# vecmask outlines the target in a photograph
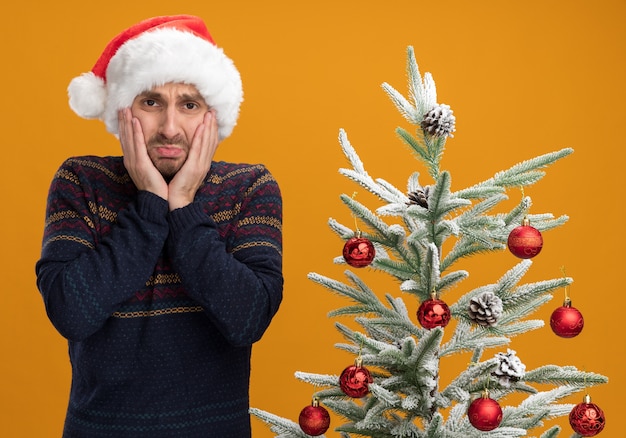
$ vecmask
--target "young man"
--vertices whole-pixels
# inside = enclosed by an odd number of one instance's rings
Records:
[[[63,437],[71,437],[185,437],[241,438],[250,436],[248,405],[251,345],[262,337],[282,299],[282,209],[279,188],[264,166],[212,161],[219,142],[230,134],[236,122],[242,97],[240,77],[234,65],[214,43],[203,22],[193,15],[151,18],[126,30],[111,41],[91,71],[74,79],[68,88],[71,108],[82,117],[103,119],[108,130],[119,137],[124,157],[77,157],[68,159],[56,173],[49,192],[41,258],[36,265],[37,281],[51,322],[68,341],[72,372],[72,384]]]

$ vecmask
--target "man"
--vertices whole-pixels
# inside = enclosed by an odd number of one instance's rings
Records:
[[[250,436],[248,405],[251,345],[262,337],[282,299],[282,212],[280,192],[271,174],[261,165],[236,164],[212,161],[219,142],[230,134],[237,120],[242,95],[240,77],[231,60],[215,45],[201,19],[184,15],[148,19],[126,30],[111,41],[91,71],[72,80],[68,89],[71,108],[82,117],[103,119],[109,131],[119,137],[124,157],[77,157],[68,159],[58,170],[50,187],[41,258],[36,265],[37,281],[51,322],[68,341],[72,372],[72,384],[63,437],[72,437],[200,437],[239,438]]]

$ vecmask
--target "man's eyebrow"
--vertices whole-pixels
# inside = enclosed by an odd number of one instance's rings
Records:
[[[152,99],[157,100],[162,98],[162,94],[154,91],[149,90],[139,94],[138,97]]]
[[[201,102],[208,106],[209,106],[206,102],[203,96],[199,93],[184,93],[179,96],[177,100],[180,101],[192,101]]]

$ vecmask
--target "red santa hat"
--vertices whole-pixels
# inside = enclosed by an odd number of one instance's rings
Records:
[[[122,32],[108,44],[90,72],[84,73],[71,81],[68,88],[69,102],[71,109],[83,118],[102,120],[111,134],[118,135],[117,110],[130,106],[136,96],[156,86],[171,82],[193,84],[209,105],[216,110],[220,139],[230,135],[237,121],[243,94],[240,75],[233,63],[215,43],[202,20],[191,15],[176,15],[147,19]]]

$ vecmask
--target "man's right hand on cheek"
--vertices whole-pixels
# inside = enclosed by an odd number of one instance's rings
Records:
[[[124,158],[124,164],[131,178],[138,189],[151,192],[166,200],[168,199],[168,186],[162,175],[154,165],[148,155],[144,137],[141,125],[138,119],[134,118],[129,108],[123,108],[118,113],[119,136]]]

